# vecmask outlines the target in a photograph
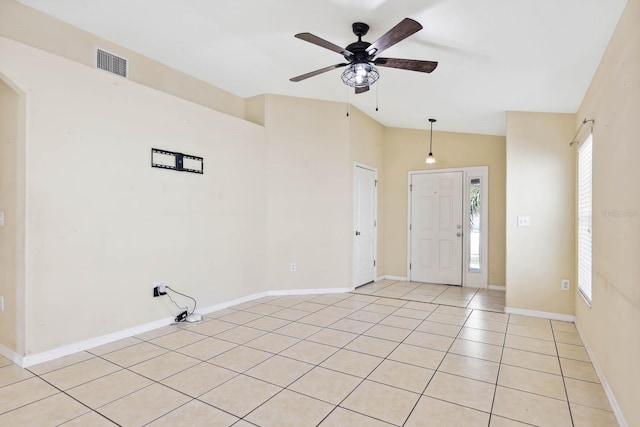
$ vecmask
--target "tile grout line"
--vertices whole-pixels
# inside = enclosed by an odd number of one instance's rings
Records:
[[[494,414],[494,408],[497,392],[499,385],[498,385],[503,364],[502,361],[504,354],[504,350],[506,346],[506,342],[508,331],[509,324],[511,319],[511,315],[507,313],[507,326],[505,330],[504,340],[503,341],[499,364],[498,368],[498,372],[496,378],[496,383],[492,400],[489,421],[489,425]]]
[[[566,398],[567,406],[569,412],[570,420],[573,426],[575,426],[575,423],[573,419],[573,415],[567,389],[565,377],[560,358],[560,354],[555,336],[555,332],[551,321],[549,321],[553,338],[554,338],[554,346],[556,350],[557,357],[563,384],[563,386]]]
[[[294,380],[285,387],[284,387],[277,393],[255,408],[247,414],[241,418],[243,420],[252,413],[254,412],[281,393],[285,390],[295,393],[323,402],[328,403],[334,406],[332,410],[320,421],[320,423],[324,421],[330,414],[334,412],[339,405],[358,387],[363,383],[366,378],[362,378],[362,379],[358,384],[343,400],[336,405],[329,402],[322,401],[322,400],[314,397],[308,396],[304,394],[288,388],[293,384],[305,376],[315,368],[320,367],[331,370],[335,372],[344,373],[342,372],[320,366],[321,363],[323,363],[334,355],[341,350],[347,350],[345,347],[358,338],[355,337],[341,347],[337,347],[338,350],[325,358],[320,363],[315,365],[308,371],[304,374]],[[332,329],[328,327],[335,323],[346,318],[346,316],[324,327],[320,330],[310,336],[310,337],[327,329]],[[301,340],[302,341],[306,341],[306,338]],[[377,324],[373,324],[371,327],[375,326]],[[327,345],[328,344],[320,343],[319,344]],[[358,334],[358,336],[362,336],[362,334]],[[285,355],[280,357],[286,357]],[[314,340],[310,342],[315,342]],[[291,360],[296,360],[295,358]],[[372,328],[366,329],[368,330]],[[376,367],[380,365],[378,364]]]
[[[431,398],[433,397],[424,394],[431,383],[433,379],[438,372],[443,362],[449,353],[459,335],[463,328],[461,326],[458,332],[452,341],[438,365],[434,370],[433,374],[425,386],[420,394],[420,397],[411,410],[403,422],[403,426],[407,423],[421,399],[424,396]],[[466,322],[473,311],[467,315],[465,322]],[[425,321],[432,315],[430,314]],[[452,403],[451,401],[446,403]],[[442,400],[441,398],[437,400]],[[463,406],[462,404],[458,406]],[[432,313],[436,311],[434,310]]]

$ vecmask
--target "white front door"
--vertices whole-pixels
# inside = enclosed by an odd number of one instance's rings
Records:
[[[458,285],[462,284],[463,198],[463,172],[442,172],[436,173],[413,174],[411,178],[410,217],[410,280],[420,282]]]
[[[376,186],[375,171],[359,166],[355,166],[354,185],[354,286],[356,287],[370,282],[375,279],[375,193]]]

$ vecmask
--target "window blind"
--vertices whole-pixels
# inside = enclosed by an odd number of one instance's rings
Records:
[[[578,148],[578,289],[590,305],[592,300],[592,135],[590,134],[582,144]]]

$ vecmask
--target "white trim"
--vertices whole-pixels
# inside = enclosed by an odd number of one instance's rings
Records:
[[[166,326],[174,322],[174,317],[171,317],[144,324],[131,328],[109,334],[93,338],[46,351],[22,357],[21,367],[26,367],[49,361],[78,352],[113,342],[118,340],[136,335]]]
[[[321,288],[319,289],[303,289],[285,290],[281,290],[267,291],[268,296],[281,296],[304,295],[332,294],[339,293],[345,293],[350,292],[355,288]]]
[[[0,355],[1,355],[8,359],[18,366],[22,366],[23,357],[1,344],[0,345]]]
[[[166,326],[174,323],[174,318],[170,317],[116,332],[108,334],[27,356],[21,356],[5,347],[0,344],[0,354],[6,357],[19,366],[24,368],[52,360],[78,352],[86,350]],[[343,293],[354,290],[350,288],[320,288],[318,289],[303,289],[266,291],[250,295],[197,310],[199,314],[207,314],[247,302],[268,296],[309,295]]]
[[[380,276],[382,277],[382,279],[390,280],[403,281],[408,281],[408,280],[407,276],[401,276],[389,275]]]
[[[555,320],[569,322],[575,322],[575,316],[566,314],[540,311],[523,309],[507,307],[505,307],[504,312],[508,314],[513,314],[534,317]]]
[[[353,170],[352,191],[354,187],[356,173],[356,169],[359,168],[374,172],[373,210],[372,215],[374,220],[373,233],[373,256],[374,260],[373,273],[373,279],[375,282],[377,275],[377,266],[378,262],[377,257],[378,223],[378,189],[377,185],[378,181],[378,168],[362,163],[356,161],[354,163]],[[355,235],[352,240],[352,254],[354,254],[352,261],[352,289],[361,285],[355,283]],[[352,193],[352,206],[355,206],[355,194]],[[352,224],[352,232],[355,231],[355,224]],[[355,212],[353,212],[353,218],[355,221]]]
[[[470,239],[471,233],[465,228],[463,243],[463,286],[486,289],[488,285],[488,261],[489,257],[488,253],[489,229],[489,175],[488,166],[473,167],[463,168],[464,187],[463,194],[463,218],[468,218],[468,214],[470,210],[470,179],[479,177],[481,186],[481,201],[480,224],[481,235],[480,246],[480,256],[481,262],[480,271],[471,271],[469,267],[470,261]]]
[[[270,295],[268,291],[264,291],[266,292],[261,292],[221,303],[203,308],[197,311],[202,314],[207,314],[225,309],[230,307],[261,298],[265,297]]]
[[[575,326],[582,341],[600,382],[608,399],[617,421],[620,427],[629,427],[619,405],[618,404],[614,394],[607,382],[603,371],[599,365],[591,350],[580,325],[576,319]]]
[[[488,289],[490,290],[505,291],[506,293],[506,286],[492,285],[488,285]]]
[[[478,272],[470,272],[468,267],[469,261],[469,234],[468,229],[464,228],[463,233],[462,274],[461,283],[463,287],[483,288],[486,289],[488,284],[488,262],[489,256],[488,252],[489,232],[489,170],[488,166],[473,166],[468,167],[436,169],[416,170],[408,171],[407,195],[408,200],[407,207],[407,258],[406,262],[407,280],[410,280],[411,276],[410,262],[411,260],[411,233],[410,229],[411,221],[411,205],[412,193],[409,189],[412,183],[412,176],[422,174],[437,173],[462,172],[463,178],[463,220],[467,217],[465,213],[469,211],[469,187],[468,182],[469,178],[476,177],[481,178],[481,182],[483,198],[481,205],[481,270]]]

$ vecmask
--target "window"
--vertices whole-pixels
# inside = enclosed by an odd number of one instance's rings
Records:
[[[477,177],[472,177],[469,182],[469,271],[474,272],[480,272],[481,268],[481,241],[480,237],[481,229],[481,180]]]
[[[584,297],[589,304],[591,304],[592,296],[592,134],[590,134],[582,144],[578,148],[578,290]]]

